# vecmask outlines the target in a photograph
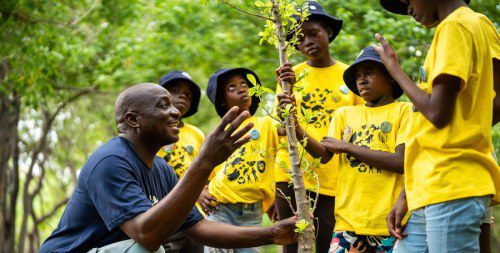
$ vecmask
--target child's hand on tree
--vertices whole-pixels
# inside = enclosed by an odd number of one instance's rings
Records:
[[[321,143],[325,148],[328,152],[333,153],[344,153],[346,148],[345,148],[348,143],[334,138],[332,137],[324,137],[321,141]]]
[[[292,67],[291,63],[286,63],[284,64],[275,70],[276,75],[280,83],[284,81],[293,86],[294,83],[295,85],[296,79],[295,73]]]
[[[283,119],[290,114],[296,115],[296,102],[295,97],[293,93],[290,95],[283,93],[277,95],[278,103],[277,109],[277,113],[281,120],[282,119]]]

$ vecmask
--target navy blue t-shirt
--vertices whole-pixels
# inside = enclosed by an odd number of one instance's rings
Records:
[[[115,137],[99,148],[88,160],[81,171],[76,188],[65,209],[57,228],[47,239],[41,247],[40,252],[86,252],[93,248],[124,240],[130,239],[118,226],[141,213],[146,211],[169,193],[177,183],[178,179],[170,166],[161,157],[155,157],[152,168],[148,168],[139,158],[127,140],[119,137]],[[192,226],[203,218],[195,206],[179,230],[183,230]]]

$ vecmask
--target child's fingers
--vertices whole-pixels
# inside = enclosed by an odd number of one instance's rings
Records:
[[[388,48],[386,47],[389,46],[390,46],[386,39],[381,35],[382,34],[377,33],[376,32],[375,37],[379,42],[384,49]]]
[[[378,53],[381,57],[384,51],[382,47],[377,45],[373,45],[373,47],[377,53]]]

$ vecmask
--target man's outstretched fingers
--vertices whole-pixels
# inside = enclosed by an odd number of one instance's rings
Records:
[[[248,111],[245,111],[240,114],[231,122],[229,126],[225,131],[227,135],[228,136],[232,136],[232,133],[237,130],[240,126],[250,115]]]
[[[238,115],[239,108],[236,106],[234,106],[222,117],[221,121],[217,127],[216,128],[214,132],[223,132],[229,123],[230,124]]]
[[[236,141],[235,141],[233,146],[234,150],[236,150],[246,143],[250,141],[251,137],[250,135],[247,135],[243,137]]]
[[[232,139],[236,141],[240,139],[242,137],[252,129],[254,125],[253,123],[249,123],[234,133],[231,137]]]

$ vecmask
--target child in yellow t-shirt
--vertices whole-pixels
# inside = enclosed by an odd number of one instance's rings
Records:
[[[362,99],[349,91],[342,78],[343,73],[348,66],[332,57],[329,50],[329,43],[333,41],[341,30],[343,21],[328,14],[319,3],[311,1],[307,3],[309,14],[308,19],[304,22],[298,35],[298,42],[295,46],[307,60],[293,67],[294,72],[301,77],[295,85],[294,90],[297,101],[299,116],[315,115],[311,123],[301,123],[315,139],[321,138],[326,135],[331,120],[335,111],[339,108],[363,103]],[[318,194],[318,203],[314,215],[317,221],[316,228],[317,233],[316,244],[316,252],[323,253],[328,251],[330,241],[335,221],[332,215],[334,207],[334,197],[336,193],[336,186],[337,174],[331,172],[326,166],[322,165],[316,168],[312,168],[315,174],[304,174],[305,185],[313,198]],[[276,187],[291,199],[292,204],[295,205],[293,190],[290,184],[290,160],[287,148],[280,148],[277,153],[276,180]],[[279,219],[284,219],[293,215],[287,200],[283,198],[276,198]],[[286,253],[297,252],[297,244],[284,246]],[[304,158],[309,164],[313,164],[314,159],[306,153]],[[282,93],[281,85],[277,85],[276,95]],[[316,180],[314,175],[318,175],[319,189]],[[286,142],[285,136],[280,142]]]
[[[178,178],[182,177],[198,152],[204,139],[204,133],[195,126],[183,122],[183,119],[193,115],[197,112],[201,93],[199,86],[195,83],[187,72],[176,70],[170,72],[161,78],[159,84],[163,87],[168,90],[172,97],[172,103],[181,112],[181,117],[179,125],[179,141],[161,148],[156,155],[165,159],[166,161],[173,169]],[[203,246],[194,243],[185,235],[181,231],[170,237],[163,245],[167,252],[172,249],[181,250],[186,252],[199,253],[203,252]]]
[[[353,93],[359,95],[367,102],[363,105],[347,106],[336,110],[327,134],[320,143],[301,126],[296,126],[297,138],[307,137],[306,148],[308,153],[317,158],[321,158],[321,162],[326,164],[332,173],[338,173],[337,188],[337,194],[335,198],[335,233],[332,239],[329,252],[350,252],[355,249],[364,252],[391,252],[395,238],[389,236],[389,232],[386,225],[385,217],[395,203],[403,185],[403,159],[411,104],[407,103],[394,101],[404,93],[389,74],[381,62],[380,57],[373,47],[369,46],[364,49],[355,61],[344,73],[344,81]],[[279,94],[280,106],[292,102],[288,95]]]
[[[217,204],[215,210],[207,205],[208,201],[201,201],[203,207],[209,214],[206,219],[242,226],[256,226],[262,224],[262,214],[274,201],[274,176],[275,148],[277,144],[277,129],[273,125],[271,117],[259,117],[251,116],[242,125],[253,123],[254,127],[250,132],[251,140],[233,153],[230,158],[216,168],[215,175],[211,178],[208,188],[208,195],[206,191],[202,196],[215,199]],[[214,105],[218,115],[222,117],[230,108],[237,106],[243,111],[249,111],[252,116],[259,106],[259,98],[250,96],[249,89],[254,84],[249,80],[254,80],[260,84],[258,76],[251,70],[244,68],[225,68],[217,70],[211,77],[207,87],[207,96]],[[247,248],[245,249],[236,249],[230,252],[258,252],[259,248]],[[211,252],[212,248],[205,247],[205,252]],[[217,248],[217,253],[226,251]]]
[[[204,139],[204,135],[202,131],[194,126],[186,123],[181,120],[193,115],[197,112],[201,94],[199,86],[193,81],[188,73],[183,71],[173,71],[162,77],[159,84],[170,92],[172,96],[174,106],[181,112],[181,118],[179,126],[180,130],[179,135],[179,141],[173,144],[164,147],[156,154],[165,159],[172,167],[178,178],[182,177],[189,165],[197,154]]]
[[[469,1],[455,0],[428,1],[418,0],[401,1],[395,0],[380,0],[382,6],[389,11],[399,14],[410,14],[420,23],[428,28],[435,28],[435,33],[423,66],[420,71],[420,78],[418,86],[406,75],[397,61],[397,55],[386,40],[379,34],[375,35],[381,44],[377,49],[387,69],[406,93],[414,107],[412,115],[411,134],[406,144],[405,159],[405,188],[400,199],[388,218],[389,231],[401,240],[398,243],[400,252],[479,252],[480,221],[486,216],[486,209],[492,201],[497,204],[500,200],[500,168],[490,154],[491,140],[490,128],[492,124],[494,91],[494,70],[500,56],[500,37],[496,28],[488,18],[470,9],[467,5]],[[413,211],[405,230],[408,236],[404,238],[400,224],[401,217],[408,210]]]

